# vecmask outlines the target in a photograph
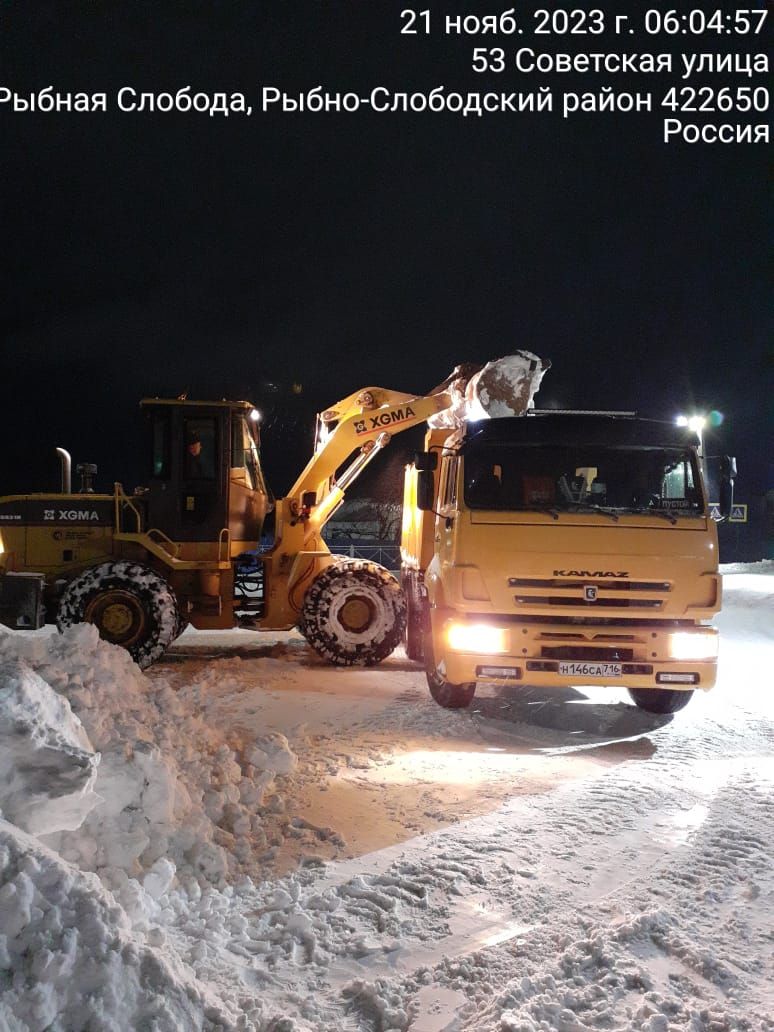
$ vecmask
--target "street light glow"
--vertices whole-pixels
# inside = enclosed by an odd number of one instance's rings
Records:
[[[700,435],[705,428],[707,421],[706,417],[702,415],[694,415],[688,419],[687,425],[690,430]]]
[[[680,413],[675,420],[676,425],[680,427],[686,427],[690,430],[700,435],[707,425],[708,421],[706,415],[696,414],[689,416]]]
[[[704,462],[704,444],[703,431],[711,420],[705,415],[701,414],[694,414],[690,416],[683,414],[677,414],[675,421],[677,426],[686,428],[697,435],[698,439],[698,455],[702,462]]]

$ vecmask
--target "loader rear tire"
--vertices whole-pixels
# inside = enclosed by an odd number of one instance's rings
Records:
[[[143,670],[160,658],[177,635],[179,624],[178,608],[173,591],[164,578],[144,565],[126,561],[102,563],[85,571],[68,585],[61,599],[57,616],[57,624],[60,631],[74,624],[91,623],[96,626],[102,639],[125,648]]]
[[[387,657],[402,640],[406,622],[406,606],[405,597],[396,579],[383,566],[363,560],[347,559],[329,566],[314,581],[304,597],[299,628],[309,643],[323,658],[337,665],[374,665]]]

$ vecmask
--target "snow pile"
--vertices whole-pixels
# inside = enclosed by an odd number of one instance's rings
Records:
[[[138,876],[162,857],[168,857],[181,873],[221,884],[244,872],[259,873],[268,844],[262,818],[284,808],[275,788],[275,778],[292,770],[296,761],[283,735],[239,740],[231,739],[183,704],[168,683],[148,680],[124,651],[100,641],[94,626],[80,625],[70,628],[60,637],[0,635],[0,660],[23,658],[45,684],[66,698],[81,721],[92,747],[102,753],[94,789],[102,798],[78,828],[71,822],[58,826],[66,829],[46,837],[45,842],[83,870],[98,871],[109,885],[116,883],[117,870]],[[0,683],[13,685],[10,674],[0,675]]]
[[[96,779],[99,757],[95,754],[79,720],[72,712],[70,705],[24,663],[12,659],[0,662],[0,813],[26,831],[39,834],[77,828],[99,800],[92,790]]]
[[[551,363],[528,351],[517,351],[515,354],[491,361],[467,380],[463,378],[453,381],[449,388],[453,404],[447,409],[430,418],[427,424],[432,428],[459,428],[467,421],[501,417],[522,416],[534,405],[533,400],[544,375]]]
[[[255,668],[234,658],[143,676],[123,654],[99,642],[90,628],[75,628],[61,638],[0,635],[2,685],[34,680],[46,707],[45,681],[65,693],[85,724],[82,732],[64,704],[57,719],[77,737],[85,732],[104,756],[96,784],[125,801],[93,809],[79,832],[61,832],[52,840],[103,877],[83,872],[14,826],[0,821],[0,1029],[16,1032],[94,1028],[260,1032],[388,1031],[583,1032],[601,1028],[642,1032],[724,1032],[772,1029],[774,968],[770,939],[774,909],[772,724],[765,711],[762,674],[771,666],[774,638],[767,611],[774,578],[755,576],[748,586],[733,589],[751,571],[740,570],[727,586],[719,687],[672,720],[638,717],[637,743],[611,736],[604,713],[619,703],[567,707],[561,721],[537,694],[521,703],[531,708],[532,741],[518,723],[511,745],[493,746],[479,717],[432,710],[407,720],[393,710],[414,711],[420,674],[394,668],[383,692],[395,705],[375,707],[376,671],[343,672],[304,666],[303,654],[259,658],[263,680],[285,689],[295,676],[320,692],[327,679],[364,710],[360,724],[345,723],[344,748],[353,761],[382,748],[388,727],[404,748],[412,724],[435,724],[437,755],[465,769],[469,761],[457,752],[465,723],[478,725],[471,743],[481,752],[558,753],[562,769],[598,752],[599,761],[567,785],[527,785],[516,777],[510,801],[470,820],[330,866],[306,857],[289,877],[256,883],[239,872],[262,869],[238,858],[239,842],[259,841],[282,804],[274,779],[292,774],[295,789],[306,775],[280,733],[266,734],[277,713],[301,719],[314,704],[305,693],[293,708],[291,691],[256,692]],[[226,851],[228,869],[211,884],[196,863],[196,843]],[[107,864],[112,836],[120,860],[126,860],[126,836],[141,833],[146,846],[126,864]],[[254,729],[228,739],[216,725],[247,720],[255,709]],[[246,779],[264,801],[248,815]],[[346,758],[325,744],[331,776]],[[749,674],[726,645],[749,652]],[[303,831],[312,825],[287,813],[286,826]],[[336,814],[338,828],[351,802],[342,794]],[[169,680],[189,681],[189,692],[173,693]],[[373,813],[389,804],[387,791],[373,800]],[[343,786],[336,776],[324,786],[332,795]],[[208,726],[198,713],[211,694]],[[590,725],[570,714],[581,707]]]
[[[763,576],[774,576],[774,559],[765,559],[754,562],[720,564],[719,569],[722,574],[741,574],[745,580],[735,577],[729,582],[731,586],[737,588],[750,586],[749,578],[759,578]],[[774,589],[769,588],[767,582],[757,581],[759,590],[770,593]]]
[[[226,1030],[247,1028],[243,1007],[250,1001],[218,999],[206,986],[197,981],[173,953],[158,949],[164,938],[159,927],[146,937],[137,935],[128,916],[93,874],[83,874],[8,822],[0,822],[0,1028],[14,1032],[42,1032],[47,1029],[153,1029],[157,1032],[176,1032],[180,1030]]]

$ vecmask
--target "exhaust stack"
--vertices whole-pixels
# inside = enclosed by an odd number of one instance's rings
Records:
[[[60,458],[61,468],[61,493],[66,494],[72,493],[71,478],[72,459],[70,454],[65,448],[57,447],[56,451]]]
[[[86,463],[79,463],[76,468],[76,472],[80,477],[80,483],[79,494],[94,493],[94,486],[93,482],[98,470],[96,464]]]

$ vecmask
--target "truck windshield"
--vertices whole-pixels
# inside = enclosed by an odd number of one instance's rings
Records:
[[[595,509],[617,512],[663,511],[673,516],[703,512],[703,506],[695,457],[692,452],[678,448],[616,447],[574,445],[570,446],[487,443],[469,448],[464,457],[464,497],[468,508],[482,510],[512,510],[591,511]]]

